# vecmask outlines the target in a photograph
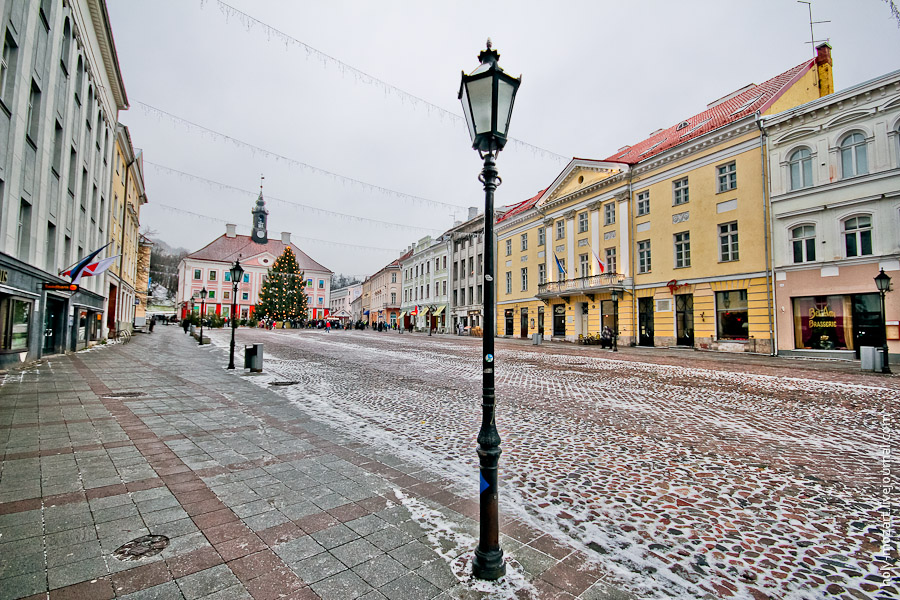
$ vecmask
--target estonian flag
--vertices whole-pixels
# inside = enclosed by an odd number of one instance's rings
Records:
[[[81,260],[72,267],[61,273],[61,276],[68,276],[75,285],[79,283],[85,269],[92,263],[94,258],[107,247],[111,244],[109,243],[94,251]]]
[[[554,256],[560,274],[565,275],[567,274],[566,271],[561,262],[556,254],[554,254]]]

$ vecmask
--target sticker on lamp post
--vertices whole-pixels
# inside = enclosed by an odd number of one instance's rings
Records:
[[[480,493],[484,493],[490,486],[490,485],[485,479],[481,473],[479,473],[480,481]]]
[[[492,354],[488,354],[485,356],[485,360],[488,364],[489,363],[493,362],[494,358]]]

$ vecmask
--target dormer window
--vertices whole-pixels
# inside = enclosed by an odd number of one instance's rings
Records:
[[[677,126],[676,131],[679,131],[689,126],[691,124],[687,121],[683,121]]]

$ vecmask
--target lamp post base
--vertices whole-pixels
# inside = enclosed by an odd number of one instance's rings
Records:
[[[506,564],[503,558],[503,552],[501,548],[484,552],[477,548],[475,549],[475,558],[473,562],[473,576],[479,579],[492,581],[502,578],[506,573]]]

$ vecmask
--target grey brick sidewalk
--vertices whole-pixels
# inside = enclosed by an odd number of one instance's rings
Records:
[[[133,342],[52,359],[5,376],[0,391],[0,599],[157,599],[390,598],[628,598],[603,581],[604,573],[588,556],[517,519],[503,518],[503,546],[512,563],[506,581],[492,585],[471,580],[467,567],[477,534],[478,498],[459,496],[460,485],[372,448],[311,419],[287,399],[252,384],[240,371],[226,372],[219,351],[199,346],[176,328],[161,327],[152,335],[138,336]],[[160,553],[134,561],[122,561],[112,553],[125,542],[149,534],[166,536],[171,541]]]

